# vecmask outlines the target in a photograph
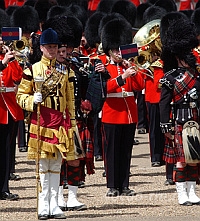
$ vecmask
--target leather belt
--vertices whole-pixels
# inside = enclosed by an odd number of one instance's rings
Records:
[[[0,93],[13,92],[14,92],[14,87],[0,87]]]
[[[107,94],[107,98],[111,97],[122,98],[132,96],[134,96],[134,93],[132,92],[122,91],[124,92],[115,93],[111,93]]]
[[[175,104],[176,109],[183,109],[192,108],[196,108],[197,106],[196,102],[187,102],[189,103],[181,104]]]

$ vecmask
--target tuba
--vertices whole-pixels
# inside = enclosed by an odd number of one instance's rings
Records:
[[[144,25],[143,27],[138,30],[133,39],[133,43],[137,43],[139,55],[133,58],[133,62],[138,66],[148,71],[147,75],[152,78],[153,78],[153,69],[152,65],[155,60],[153,59],[159,57],[160,59],[161,51],[160,31],[160,19],[156,19],[156,20],[151,21]]]

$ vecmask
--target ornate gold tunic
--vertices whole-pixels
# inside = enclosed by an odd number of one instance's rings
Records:
[[[64,157],[64,154],[68,160],[75,160],[74,151],[74,146],[72,136],[76,124],[75,119],[74,93],[68,79],[69,75],[66,68],[61,67],[60,69],[63,75],[61,80],[57,86],[52,90],[41,104],[42,106],[58,111],[62,113],[64,119],[66,116],[66,109],[68,110],[71,123],[71,128],[66,132],[61,124],[58,130],[50,128],[46,128],[40,127],[40,131],[42,136],[50,138],[54,136],[60,141],[56,144],[43,141],[40,141],[41,147],[41,158],[56,158],[58,149]],[[52,60],[42,57],[41,61],[38,62],[32,65],[32,68],[24,70],[23,77],[19,86],[17,95],[16,96],[18,103],[24,110],[34,112],[36,108],[33,100],[33,96],[36,91],[34,80],[38,75],[43,77],[45,81],[51,74],[52,69],[55,68],[56,63],[56,59]],[[35,159],[37,155],[37,139],[30,137],[29,142],[28,154],[28,158]],[[30,133],[37,134],[37,125],[31,124],[30,127]]]

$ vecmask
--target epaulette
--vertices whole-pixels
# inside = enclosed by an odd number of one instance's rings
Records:
[[[151,64],[152,67],[156,67],[163,68],[163,62],[159,59],[155,61]]]

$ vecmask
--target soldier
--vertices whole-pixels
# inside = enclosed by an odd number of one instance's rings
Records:
[[[66,217],[58,205],[58,191],[62,158],[67,158],[67,160],[74,160],[74,154],[73,131],[75,131],[75,111],[73,98],[68,79],[68,76],[65,71],[60,69],[58,64],[56,67],[56,57],[57,55],[59,42],[57,33],[52,29],[50,28],[42,32],[40,39],[40,49],[42,52],[42,57],[40,61],[32,65],[32,67],[24,70],[24,74],[16,97],[19,105],[24,109],[32,112],[30,128],[30,135],[28,147],[28,159],[38,159],[38,153],[39,155],[39,173],[41,186],[42,190],[39,192],[38,205],[38,219],[44,220],[49,218],[61,219],[65,219]],[[36,91],[36,86],[34,82],[34,79],[39,77],[44,79],[42,93]],[[37,121],[36,106],[41,102],[40,117],[40,122]],[[37,136],[37,123],[40,123],[41,132],[40,137]],[[40,146],[37,145],[38,139],[40,140]]]
[[[174,148],[171,148],[170,152],[170,156],[175,161],[176,165],[174,168],[174,178],[178,195],[178,203],[181,205],[190,206],[194,204],[200,204],[200,199],[195,192],[196,183],[198,180],[198,169],[197,165],[200,161],[199,136],[199,102],[200,86],[199,75],[196,63],[196,58],[192,52],[193,49],[199,45],[194,26],[189,20],[181,18],[169,23],[170,24],[166,31],[162,49],[162,59],[164,63],[164,68],[165,76],[160,81],[162,84],[162,88],[160,104],[161,115],[160,119],[160,123],[162,131],[174,144]],[[173,120],[170,118],[172,107],[173,107]],[[173,106],[171,104],[173,100]]]

